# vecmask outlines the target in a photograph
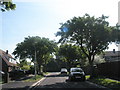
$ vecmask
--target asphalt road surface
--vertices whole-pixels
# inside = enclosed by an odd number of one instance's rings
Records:
[[[50,73],[50,75],[46,76],[47,77],[38,83],[37,84],[34,88],[31,88],[31,90],[33,90],[43,88],[101,88],[93,84],[91,84],[87,81],[82,81],[76,80],[78,81],[72,81],[72,82],[68,80],[68,76],[61,75],[60,73],[57,73],[53,72],[55,73]]]

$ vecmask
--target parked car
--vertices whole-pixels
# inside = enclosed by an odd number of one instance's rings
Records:
[[[66,68],[61,68],[61,72],[60,70],[61,74],[67,74],[67,72],[68,72]]]
[[[79,80],[85,81],[85,75],[84,71],[80,68],[71,68],[70,71],[69,75],[69,79],[70,81],[75,80],[81,79]]]

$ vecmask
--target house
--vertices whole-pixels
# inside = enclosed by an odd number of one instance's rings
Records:
[[[104,57],[106,62],[107,62],[120,61],[120,51],[115,51],[115,49],[112,50],[114,51],[108,51],[104,52],[103,58]]]
[[[6,52],[0,49],[0,67],[1,65],[0,70],[6,74],[2,76],[4,76],[3,79],[5,82],[8,82],[9,74],[9,72],[18,68],[17,64],[10,62],[11,61],[15,59],[8,53],[8,49]]]

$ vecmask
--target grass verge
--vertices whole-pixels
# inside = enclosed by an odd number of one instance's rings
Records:
[[[90,77],[90,75],[87,75],[85,76],[86,78],[87,81]]]
[[[113,88],[120,88],[120,81],[115,80],[104,77],[100,76],[96,77],[92,79],[90,79],[90,76],[86,76],[86,79],[91,82],[95,83],[99,85],[107,87],[112,89]]]
[[[36,80],[34,75],[33,77],[32,77],[28,79],[22,81],[29,82],[35,82],[39,80],[45,76],[40,75],[36,75]],[[46,72],[42,74],[44,74],[45,75],[50,73]]]
[[[28,79],[22,81],[29,82],[35,82],[41,79],[43,76],[39,75],[36,75],[36,80],[34,75],[33,77],[32,77]]]

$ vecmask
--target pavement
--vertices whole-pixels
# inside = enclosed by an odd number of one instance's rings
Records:
[[[33,77],[35,75],[28,75],[30,76],[26,76],[17,80],[11,81],[9,81],[9,83],[2,84],[2,90],[17,90],[15,89],[19,90],[18,89],[22,90],[26,90],[27,89],[35,83],[36,82],[27,82],[23,81],[23,80]]]

